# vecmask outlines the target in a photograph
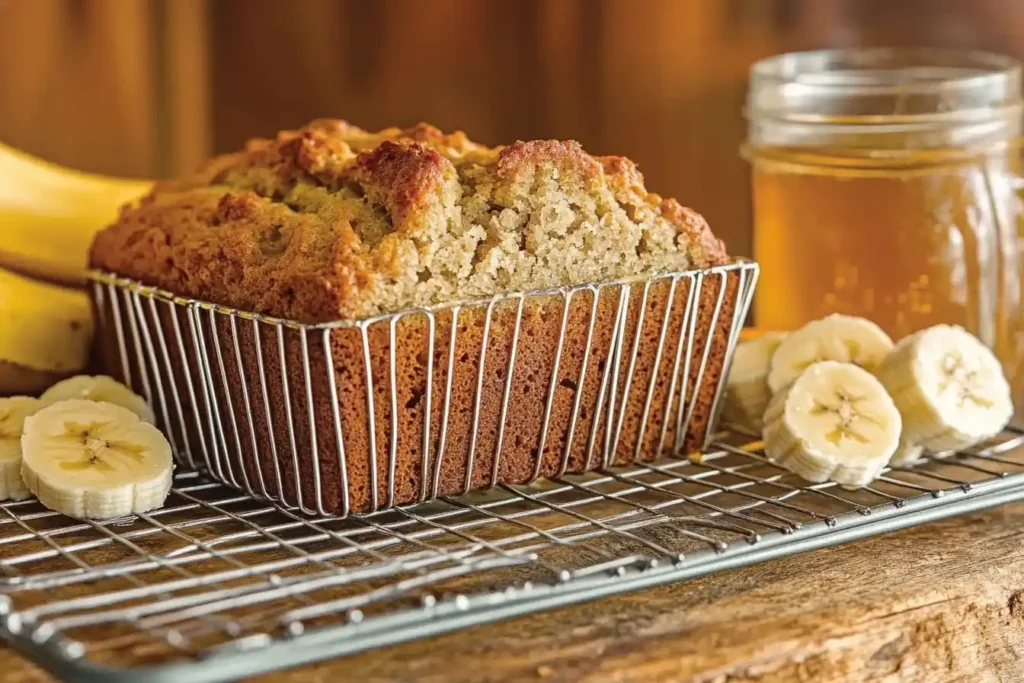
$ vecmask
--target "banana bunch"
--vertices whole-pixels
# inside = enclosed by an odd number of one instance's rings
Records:
[[[93,325],[90,302],[82,289],[89,245],[95,233],[114,219],[120,206],[141,197],[152,183],[112,178],[76,171],[43,161],[0,144],[0,396],[41,393],[53,383],[83,370],[89,361]]]
[[[35,280],[0,269],[0,395],[38,394],[57,381],[83,369],[89,361],[93,327],[91,304],[84,291],[66,288]]]
[[[761,431],[767,458],[811,482],[834,481],[846,487],[866,486],[888,465],[903,466],[919,461],[926,454],[967,448],[998,434],[1013,416],[1010,387],[993,352],[962,328],[942,325],[923,330],[895,344],[878,326],[866,319],[834,314],[782,337],[778,335],[746,341],[738,348],[728,382],[724,414],[744,428]]]
[[[82,284],[87,263],[87,254],[94,234],[113,221],[122,205],[137,200],[150,189],[152,182],[114,178],[77,171],[44,161],[4,145],[0,144],[0,267],[46,281],[75,286]]]
[[[0,399],[0,500],[25,498],[34,493],[45,507],[76,518],[106,519],[144,512],[161,506],[171,487],[173,464],[169,442],[152,423],[153,411],[144,399],[109,377],[79,376],[57,383],[39,399],[23,396]]]

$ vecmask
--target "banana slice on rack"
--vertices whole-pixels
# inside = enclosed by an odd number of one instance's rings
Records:
[[[780,344],[772,358],[768,381],[771,391],[776,394],[795,380],[811,364],[822,361],[835,361],[855,364],[872,372],[893,348],[893,341],[878,325],[864,318],[838,314],[834,314],[810,323],[791,334]]]
[[[144,398],[133,392],[130,388],[108,376],[100,376],[78,375],[56,383],[41,395],[41,399],[48,404],[71,399],[80,399],[112,403],[131,410],[142,420],[151,424],[155,423],[155,417],[152,409]]]
[[[900,341],[875,372],[892,397],[902,414],[906,439],[922,446],[929,451],[961,450],[996,435],[1006,426],[1013,414],[1010,387],[994,354],[976,338],[960,327],[940,325],[919,332]]]
[[[897,467],[902,467],[916,464],[924,459],[924,448],[917,444],[907,441],[906,438],[901,436],[899,443],[890,460],[890,465]]]
[[[765,414],[764,442],[766,454],[772,461],[809,481],[818,483],[832,480],[846,487],[862,487],[877,477],[888,462],[898,444],[901,428],[900,413],[880,382],[866,370],[849,363],[826,361],[812,364],[788,388],[774,396]]]
[[[21,474],[21,462],[22,456],[21,443],[24,421],[44,405],[40,400],[32,397],[18,396],[19,397],[0,398],[0,500],[21,500],[31,495],[24,483]]]
[[[25,420],[22,442],[22,476],[27,487],[46,507],[75,518],[108,519],[146,511],[162,506],[171,486],[173,465],[170,446],[164,436],[152,425],[142,421],[131,410],[109,403],[84,400],[66,400],[47,406]]]
[[[726,394],[722,415],[723,419],[740,427],[760,432],[764,413],[771,398],[771,394],[767,380],[772,356],[780,344],[786,338],[786,333],[766,333],[756,338],[739,344],[734,353],[727,380]]]

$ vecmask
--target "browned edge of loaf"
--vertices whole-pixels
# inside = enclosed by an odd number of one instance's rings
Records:
[[[136,204],[123,207],[117,220],[94,237],[89,256],[90,267],[132,278],[184,296],[304,323],[330,322],[467,299],[674,270],[706,268],[731,262],[724,247],[699,213],[648,190],[636,165],[624,157],[590,155],[575,141],[531,140],[493,148],[474,143],[461,132],[446,135],[428,124],[369,133],[343,121],[320,120],[269,139],[251,139],[242,150],[213,158],[192,174],[160,183]]]
[[[528,299],[524,305],[503,430],[500,423],[517,311],[513,300],[495,307],[489,328],[482,379],[477,393],[486,306],[468,306],[459,312],[451,378],[448,372],[453,311],[436,312],[429,441],[424,453],[429,328],[424,313],[406,315],[396,324],[393,340],[387,320],[367,327],[376,451],[371,448],[363,338],[357,327],[331,331],[328,362],[322,331],[282,328],[283,360],[276,326],[196,309],[194,319],[184,306],[157,303],[157,321],[144,301],[145,321],[124,325],[132,387],[143,392],[142,373],[147,373],[159,422],[179,449],[180,462],[194,461],[216,477],[289,504],[333,514],[373,510],[371,472],[376,471],[378,508],[432,498],[437,467],[437,495],[450,495],[494,485],[530,482],[540,457],[540,476],[557,475],[563,461],[574,403],[580,402],[566,470],[577,474],[602,466],[611,381],[601,411],[596,410],[620,297],[618,287],[606,287],[599,298],[584,382],[579,383],[593,298],[584,291],[571,299],[547,431],[542,430],[563,313],[563,298]],[[661,279],[650,287],[641,327],[642,285],[635,285],[629,297],[615,395],[612,434],[620,434],[613,463],[655,459],[666,420],[665,447],[673,446],[679,411],[692,415],[683,439],[682,455],[701,447],[709,424],[715,391],[723,368],[738,292],[739,272],[728,271],[724,300],[713,329],[712,320],[722,283],[717,276],[707,277],[696,303],[694,334],[689,338],[683,325],[690,279],[680,278],[674,293],[661,357],[655,368],[658,342],[669,301],[669,279]],[[125,321],[131,312],[123,300],[102,299],[99,323],[106,365],[113,375],[124,378],[112,315],[115,304]],[[212,388],[206,384],[193,341],[197,338],[209,367]],[[683,406],[678,403],[687,348],[691,359]],[[444,450],[439,450],[448,381],[451,385]],[[682,356],[673,397],[668,396],[678,348]],[[344,458],[339,457],[335,408],[342,428]],[[701,383],[696,383],[706,344],[711,344]],[[263,378],[259,371],[257,339],[262,353]],[[394,354],[394,395],[391,390],[392,347]],[[632,373],[629,361],[639,333]],[[193,337],[190,319],[203,334]],[[332,380],[338,394],[332,401]]]

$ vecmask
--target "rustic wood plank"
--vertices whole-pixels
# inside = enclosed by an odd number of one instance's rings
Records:
[[[1024,679],[1024,502],[849,544],[689,581],[476,628],[262,677],[263,682],[355,680],[489,681],[506,680],[584,681],[649,681],[660,680],[780,683],[784,681],[1003,681]],[[11,651],[0,649],[0,666],[10,680],[37,681],[47,677]]]
[[[952,681],[964,676],[972,680],[1018,680],[1024,673],[1018,660],[1024,649],[1024,552],[1021,548],[1024,503],[721,574],[356,656],[264,680],[308,680],[307,675],[328,680],[343,673],[355,680],[512,680],[525,677],[552,680],[610,680],[761,681],[887,680]]]

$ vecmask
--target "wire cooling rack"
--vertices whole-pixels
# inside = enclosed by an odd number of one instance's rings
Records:
[[[179,474],[165,508],[146,514],[102,523],[70,520],[30,500],[0,504],[0,632],[14,647],[59,676],[79,680],[213,681],[246,676],[557,606],[740,566],[1024,498],[1024,432],[1012,431],[976,450],[887,471],[870,487],[849,491],[830,484],[809,485],[768,463],[758,444],[725,434],[698,460],[677,459],[588,474],[346,518],[319,517],[252,498],[190,472]]]

